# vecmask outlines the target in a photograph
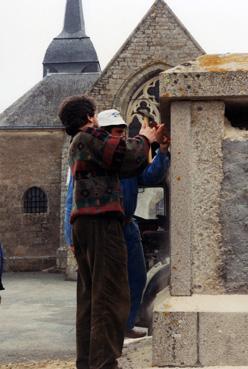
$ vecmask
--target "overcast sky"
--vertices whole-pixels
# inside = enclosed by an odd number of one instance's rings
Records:
[[[53,38],[62,32],[66,0],[0,0],[0,44],[1,48],[0,67],[0,113],[42,79],[42,63],[46,49]],[[207,53],[248,52],[248,0],[167,0],[166,2]],[[154,2],[153,0],[83,0],[84,14],[87,34],[91,39],[96,49],[102,69],[103,69]]]

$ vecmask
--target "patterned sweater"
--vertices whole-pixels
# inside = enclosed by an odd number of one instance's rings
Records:
[[[148,140],[144,137],[139,135],[134,138],[126,140],[120,137],[112,136],[103,129],[88,127],[79,132],[74,138],[71,144],[69,152],[69,163],[73,177],[74,182],[73,205],[70,222],[73,223],[76,217],[82,215],[93,215],[116,212],[123,215],[123,208],[121,202],[121,193],[119,176],[126,177],[131,177],[141,172],[147,164],[147,159],[150,146]]]

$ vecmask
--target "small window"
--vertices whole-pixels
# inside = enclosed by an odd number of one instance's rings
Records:
[[[47,211],[47,197],[45,192],[39,188],[37,187],[32,187],[25,192],[24,197],[24,213],[46,213]]]

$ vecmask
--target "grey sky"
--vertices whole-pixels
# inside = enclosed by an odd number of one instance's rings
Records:
[[[1,88],[0,101],[0,112],[6,108],[33,86],[42,78],[42,61],[47,47],[51,40],[62,30],[66,0],[0,0],[0,44],[1,48],[0,69],[0,83]],[[248,0],[167,0],[166,2],[207,53],[248,52],[247,38],[248,34],[247,26]],[[153,0],[83,0],[83,4],[87,35],[91,37],[97,52],[101,65],[103,69],[148,10],[154,2]]]

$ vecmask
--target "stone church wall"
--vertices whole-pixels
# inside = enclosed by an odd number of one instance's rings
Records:
[[[59,246],[61,179],[61,148],[64,136],[63,131],[14,131],[2,131],[0,137],[0,189],[1,193],[0,202],[0,240],[3,246],[6,259],[6,270],[13,270],[24,271],[31,270],[40,270],[56,264],[56,251]],[[48,200],[48,212],[39,214],[37,213],[24,213],[23,202],[23,197],[26,190],[34,186],[40,188],[46,193]]]

